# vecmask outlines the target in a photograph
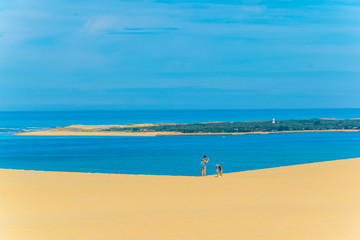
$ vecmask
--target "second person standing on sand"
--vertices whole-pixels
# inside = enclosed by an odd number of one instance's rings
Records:
[[[202,160],[200,166],[201,164],[202,170],[202,176],[206,176],[206,163],[210,162],[209,161],[209,159],[208,157],[207,159],[205,154]]]

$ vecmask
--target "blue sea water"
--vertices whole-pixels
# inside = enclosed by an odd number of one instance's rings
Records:
[[[201,174],[200,160],[205,153],[210,159],[208,166],[208,174],[215,174],[215,163],[220,163],[223,167],[225,172],[233,172],[339,159],[351,158],[360,156],[360,132],[308,133],[296,133],[257,135],[219,136],[178,136],[156,137],[50,137],[16,136],[11,133],[20,129],[39,128],[44,128],[74,124],[118,124],[152,122],[191,122],[260,120],[276,118],[281,119],[316,118],[358,118],[360,114],[360,109],[315,109],[310,110],[223,110],[179,111],[130,111],[108,112],[0,112],[0,128],[4,129],[0,137],[0,168],[55,171],[145,174],[198,176]]]

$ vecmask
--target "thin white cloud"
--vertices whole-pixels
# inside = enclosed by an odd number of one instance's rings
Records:
[[[96,17],[91,17],[85,24],[82,30],[83,32],[90,33],[96,33],[105,31],[108,29],[112,29],[114,26],[116,22],[116,17],[112,16],[94,16]]]

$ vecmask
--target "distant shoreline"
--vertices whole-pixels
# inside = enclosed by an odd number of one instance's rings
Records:
[[[332,132],[359,132],[360,130],[315,130],[293,131],[289,131],[267,132],[257,132],[235,133],[192,133],[170,132],[118,132],[104,131],[86,132],[64,131],[51,131],[52,129],[48,130],[38,131],[19,133],[14,135],[25,136],[117,136],[140,137],[146,137],[169,136],[195,136],[218,135],[222,136],[231,135],[255,135],[270,134],[293,133],[299,133]]]
[[[172,136],[207,135],[239,135],[262,134],[295,133],[322,132],[356,132],[360,131],[360,119],[305,119],[283,120],[276,121],[274,118],[272,121],[253,121],[231,122],[214,122],[192,123],[148,123],[138,124],[116,125],[72,125],[65,127],[60,127],[43,130],[30,131],[17,133],[16,135],[39,136],[124,136],[137,137]]]

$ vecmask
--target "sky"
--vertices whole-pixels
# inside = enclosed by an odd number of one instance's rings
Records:
[[[279,0],[180,0],[146,0],[142,1],[132,0],[1,0],[0,5],[0,110],[85,110],[174,109],[257,109],[280,108],[360,108],[360,2],[356,0],[301,1]]]

